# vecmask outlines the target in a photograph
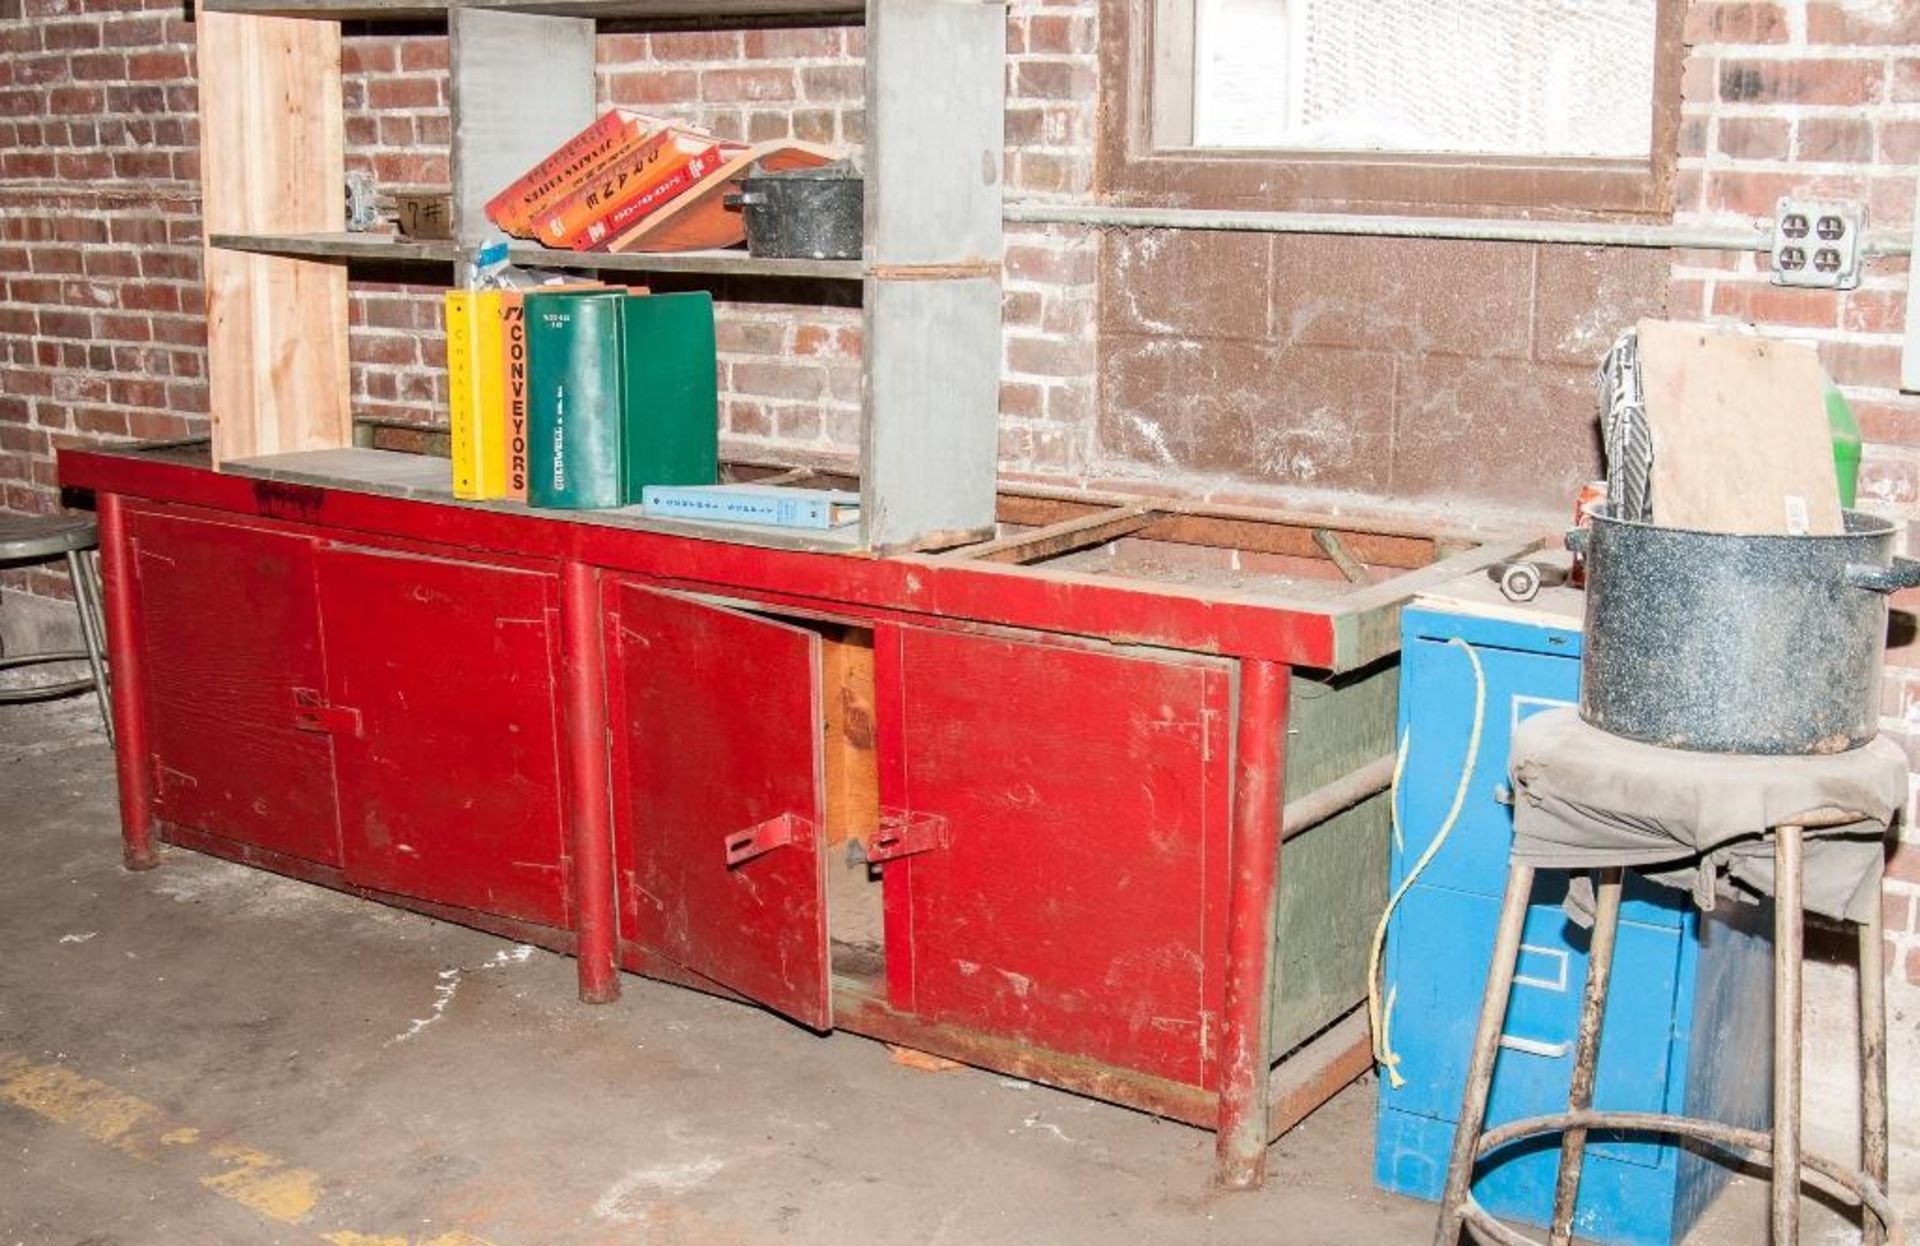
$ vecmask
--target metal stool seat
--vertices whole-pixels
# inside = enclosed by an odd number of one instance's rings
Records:
[[[97,549],[97,525],[91,517],[79,515],[24,516],[0,515],[0,565],[32,564],[63,557],[67,565],[84,645],[84,649],[0,656],[0,671],[64,662],[87,661],[89,676],[61,682],[0,689],[0,704],[22,703],[73,695],[91,687],[97,697],[109,742],[114,741],[108,675],[104,655],[104,629],[98,573],[89,552]]]
[[[1675,1135],[1767,1157],[1773,1169],[1771,1222],[1773,1246],[1797,1246],[1802,1167],[1823,1175],[1860,1201],[1865,1245],[1903,1244],[1903,1227],[1886,1194],[1888,1149],[1882,913],[1879,891],[1884,833],[1906,800],[1907,768],[1903,751],[1884,739],[1836,756],[1756,758],[1687,753],[1621,739],[1585,725],[1571,708],[1534,715],[1514,734],[1515,842],[1436,1232],[1436,1246],[1454,1246],[1464,1225],[1500,1246],[1537,1246],[1535,1240],[1493,1218],[1471,1195],[1475,1164],[1522,1139],[1558,1132],[1562,1137],[1548,1241],[1554,1246],[1570,1243],[1587,1135],[1597,1129]],[[1730,877],[1746,890],[1774,896],[1773,1118],[1771,1134],[1679,1115],[1595,1110],[1592,1102],[1626,868],[1669,886],[1689,887],[1707,908]],[[1592,934],[1566,1110],[1483,1129],[1536,869],[1597,870]],[[1800,1150],[1802,909],[1855,924],[1858,933],[1862,1070],[1862,1164],[1860,1170]]]

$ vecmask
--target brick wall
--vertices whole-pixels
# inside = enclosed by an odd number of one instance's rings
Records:
[[[56,447],[105,439],[185,437],[205,425],[204,337],[198,251],[197,141],[191,31],[177,4],[124,0],[115,5],[63,0],[0,0],[0,362],[0,503],[9,511],[44,512],[58,504],[53,455]],[[0,587],[63,593],[64,574],[0,570]]]
[[[1713,223],[1771,214],[1776,197],[1790,191],[1867,204],[1870,227],[1901,232],[1912,221],[1916,180],[1920,178],[1920,6],[1888,0],[1802,0],[1794,3],[1717,0],[1692,5],[1687,30],[1692,47],[1685,75],[1678,219]],[[1674,258],[1668,302],[1673,316],[1758,324],[1767,334],[1812,341],[1853,405],[1866,437],[1860,491],[1861,505],[1906,520],[1920,511],[1920,399],[1897,392],[1908,261],[1871,259],[1859,290],[1841,293],[1788,289],[1770,284],[1765,257],[1682,252]],[[1920,799],[1915,799],[1886,889],[1887,948],[1896,1068],[1920,1063],[1912,1018],[1920,1003]],[[1909,639],[1891,650],[1886,711],[1903,719],[1910,754],[1920,770],[1920,648]],[[1830,1059],[1812,1059],[1810,1103],[1846,1104],[1853,1049],[1815,1036],[1809,1053],[1829,1049]],[[1911,1098],[1895,1090],[1898,1179],[1912,1206],[1920,1179],[1920,1132]],[[1908,593],[1894,602],[1909,617],[1920,608],[1920,593]],[[1850,974],[1827,984],[1842,997],[1853,989]]]

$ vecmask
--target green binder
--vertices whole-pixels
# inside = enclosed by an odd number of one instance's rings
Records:
[[[625,496],[630,503],[640,503],[644,487],[658,485],[711,485],[718,480],[716,346],[712,295],[704,292],[630,296],[624,303],[623,447]]]
[[[527,293],[524,302],[528,357],[528,503],[536,507],[579,509],[619,507],[627,501],[622,478],[621,346],[623,289]]]

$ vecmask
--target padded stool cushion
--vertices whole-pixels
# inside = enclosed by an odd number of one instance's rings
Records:
[[[1773,893],[1773,826],[1805,826],[1804,908],[1832,918],[1864,922],[1878,904],[1886,831],[1907,801],[1908,773],[1905,752],[1884,736],[1846,753],[1814,756],[1757,756],[1701,753],[1665,748],[1619,737],[1586,724],[1570,706],[1530,716],[1515,731],[1510,759],[1515,791],[1514,859],[1547,868],[1632,867],[1659,883],[1692,891],[1699,906],[1708,910],[1729,879],[1763,895]]]
[[[96,523],[90,515],[48,515],[42,516],[0,515],[0,562],[6,562],[49,559],[73,551],[93,548],[97,544]]]

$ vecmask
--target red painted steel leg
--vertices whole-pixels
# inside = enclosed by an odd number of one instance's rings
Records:
[[[580,999],[591,1004],[616,1001],[620,995],[613,904],[614,886],[604,659],[599,622],[599,574],[594,568],[570,562],[563,569],[563,682],[568,764],[568,799],[577,921],[577,961]]]
[[[1215,1179],[1224,1187],[1240,1189],[1257,1188],[1263,1180],[1268,1139],[1268,1090],[1271,1062],[1271,997],[1286,731],[1290,668],[1270,661],[1248,659],[1241,664],[1231,836],[1231,885]]]
[[[135,552],[128,536],[121,496],[104,493],[97,496],[98,531],[106,595],[107,647],[113,717],[116,727],[115,755],[123,838],[123,861],[129,870],[148,870],[160,864],[153,845],[148,733],[136,592]]]

